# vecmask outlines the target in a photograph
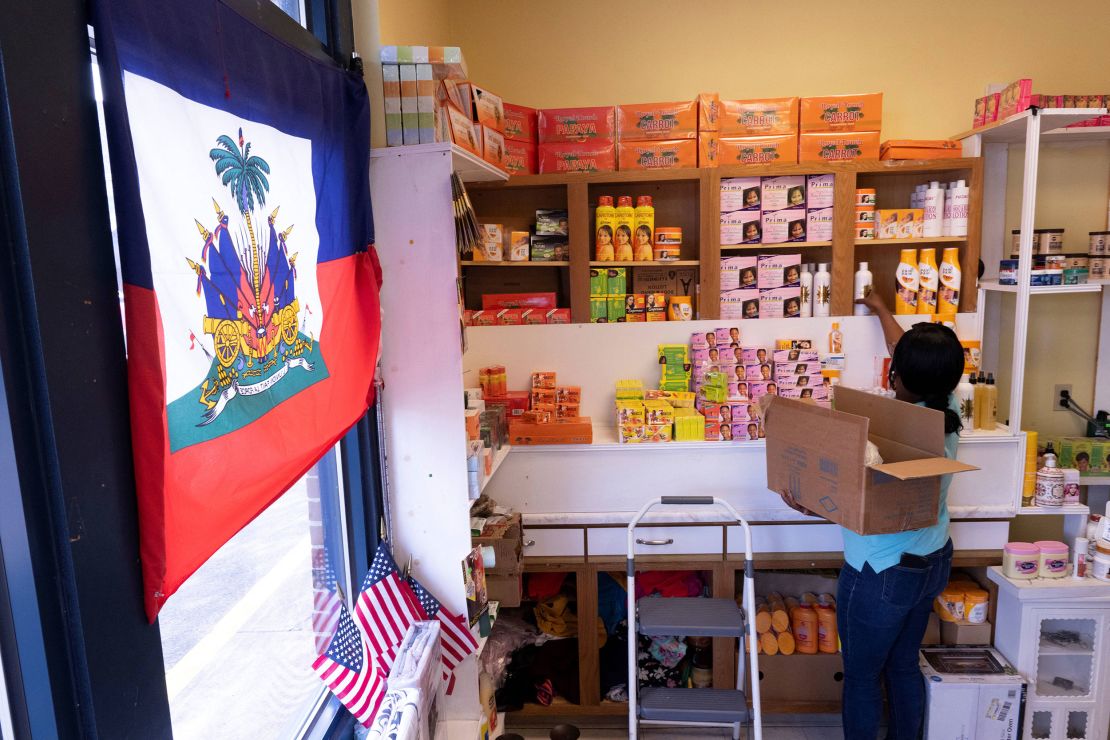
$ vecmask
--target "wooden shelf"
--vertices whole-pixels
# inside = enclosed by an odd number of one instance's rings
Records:
[[[723,251],[744,251],[787,248],[813,248],[832,247],[833,241],[809,241],[807,242],[792,242],[764,244],[723,245],[719,248]]]
[[[670,261],[589,261],[589,267],[657,267],[680,266],[699,266],[700,260],[673,260]]]
[[[467,267],[496,267],[500,268],[509,267],[519,268],[540,267],[566,267],[570,265],[570,261],[503,261],[499,262],[479,261],[460,261],[460,266]]]
[[[868,245],[902,245],[908,247],[916,245],[941,244],[959,244],[968,242],[968,237],[964,236],[958,237],[944,237],[922,238],[896,239],[855,239],[855,246]]]
[[[529,175],[514,175],[508,181],[509,186],[534,186],[565,185],[575,183],[623,183],[685,180],[694,181],[700,180],[706,170],[695,168],[685,168],[681,169],[653,170],[612,171]]]

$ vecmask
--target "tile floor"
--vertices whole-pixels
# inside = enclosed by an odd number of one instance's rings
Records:
[[[793,716],[782,715],[764,719],[763,740],[842,740],[843,736],[838,715],[815,715]],[[688,738],[731,738],[731,731],[723,728],[687,728],[643,727],[639,736],[653,740],[684,740]],[[627,730],[610,721],[603,721],[584,719],[578,726],[582,733],[581,740],[615,740],[628,737]],[[527,724],[520,722],[511,723],[506,731],[510,733],[517,733],[527,740],[546,740],[550,737],[547,729],[530,719]],[[741,738],[747,739],[747,735],[742,733]]]

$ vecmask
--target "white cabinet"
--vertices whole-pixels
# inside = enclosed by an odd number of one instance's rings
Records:
[[[1007,580],[998,568],[991,568],[989,576],[999,587],[995,645],[1029,681],[1022,736],[1030,740],[1104,740],[1110,726],[1110,626],[1110,584],[1090,579],[1041,579],[1019,582]]]

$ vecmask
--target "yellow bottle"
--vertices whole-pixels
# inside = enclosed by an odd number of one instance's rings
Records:
[[[920,285],[919,281],[917,249],[902,249],[896,275],[896,295],[895,300],[896,314],[904,315],[917,313],[918,294]]]
[[[985,428],[983,418],[987,403],[986,379],[981,371],[977,376],[973,394],[973,428],[977,430]]]
[[[653,261],[654,226],[655,214],[651,196],[638,196],[634,213],[633,250],[635,261]]]
[[[920,256],[918,265],[919,283],[917,314],[937,314],[937,300],[939,283],[938,270],[936,261],[935,248],[925,248],[920,251]]]
[[[614,234],[615,256],[616,261],[633,261],[633,231],[635,219],[635,210],[632,205],[632,200],[630,196],[619,196],[614,219]]]
[[[942,314],[955,314],[958,310],[960,291],[962,279],[962,273],[958,259],[958,247],[951,247],[944,250],[939,276],[939,282],[940,288],[938,300],[937,313]]]
[[[612,196],[600,196],[595,213],[595,260],[600,261],[614,261],[614,238],[616,215]]]

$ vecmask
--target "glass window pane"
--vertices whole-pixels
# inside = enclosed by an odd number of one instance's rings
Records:
[[[335,615],[335,583],[346,583],[343,512],[337,471],[338,453],[334,450],[203,565],[164,606],[159,619],[174,737],[178,740],[219,737],[293,737],[326,689],[310,669],[319,643],[326,640]]]
[[[304,0],[272,0],[272,2],[301,25],[305,27],[305,15]]]

